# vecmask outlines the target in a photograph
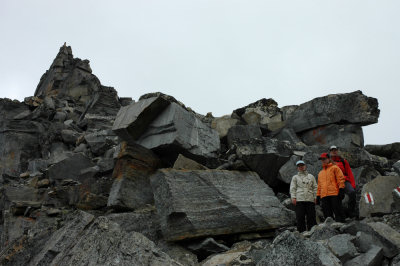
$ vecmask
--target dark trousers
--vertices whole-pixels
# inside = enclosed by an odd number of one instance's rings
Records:
[[[338,222],[343,222],[345,221],[339,196],[327,196],[323,198],[322,197],[321,201],[323,213],[325,218],[330,217],[334,218]]]
[[[347,217],[354,217],[356,214],[356,192],[354,188],[352,187],[350,182],[346,181],[345,184],[345,192],[348,196],[349,197],[348,199],[347,208],[345,209],[345,213]]]
[[[306,230],[310,230],[316,223],[315,206],[314,202],[301,201],[296,203],[295,209],[297,224],[297,231],[302,232]],[[306,220],[307,222],[307,228],[306,225]]]

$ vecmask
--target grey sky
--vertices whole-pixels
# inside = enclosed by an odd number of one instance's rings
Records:
[[[327,94],[349,92],[361,89],[365,95],[378,98],[381,111],[379,123],[364,128],[365,144],[384,144],[400,141],[397,104],[399,100],[400,76],[400,1],[371,0],[349,1],[308,0],[296,1],[252,1],[220,0],[178,1],[174,0],[112,1],[95,0],[91,1],[21,0],[0,0],[1,59],[0,64],[0,98],[22,99],[33,94],[41,76],[49,67],[64,41],[71,46],[75,57],[90,60],[93,72],[105,86],[114,86],[120,97],[131,97],[135,99],[148,92],[160,91],[171,95],[199,113],[212,112],[214,116],[221,116],[262,98],[273,98],[281,106],[299,104]]]

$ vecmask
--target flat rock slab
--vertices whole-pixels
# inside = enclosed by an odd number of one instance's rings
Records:
[[[395,211],[400,211],[400,197],[395,193],[393,193],[394,189],[400,186],[400,176],[379,176],[363,186],[359,208],[359,217],[366,217],[370,216],[374,214],[387,214],[391,213]],[[365,199],[367,192],[370,197],[371,201]]]
[[[121,107],[114,122],[112,130],[122,139],[129,142],[132,142],[140,137],[140,136],[147,128],[150,123],[171,103],[163,97],[153,97],[141,100],[133,103],[127,106]]]
[[[273,229],[294,224],[295,217],[293,212],[283,207],[275,196],[271,188],[262,181],[255,172],[245,172],[218,170],[188,170],[160,169],[151,178],[157,211],[160,218],[162,232],[165,239],[171,241],[207,236],[240,233]]]
[[[171,103],[148,127],[136,142],[141,145],[156,152],[169,160],[172,165],[180,153],[191,159],[203,161],[209,158],[216,158],[218,150],[220,149],[220,141],[218,133],[203,122],[192,113],[175,103]]]
[[[296,132],[300,132],[318,127],[324,125],[332,124],[336,123],[357,124],[362,126],[377,123],[380,111],[378,108],[378,102],[376,98],[373,98],[363,95],[361,91],[356,91],[351,93],[337,94],[333,94],[326,96],[316,98],[308,102],[301,104],[291,115],[287,122],[287,125],[293,128]]]

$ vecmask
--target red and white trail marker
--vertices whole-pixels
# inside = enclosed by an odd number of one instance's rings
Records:
[[[367,193],[364,194],[365,202],[368,204],[374,205],[374,201],[372,193],[367,192]]]
[[[396,196],[400,197],[400,186],[398,186],[398,187],[394,189],[394,192],[398,195]]]

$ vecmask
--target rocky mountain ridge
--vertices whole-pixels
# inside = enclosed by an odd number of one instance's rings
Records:
[[[88,61],[73,57],[71,47],[64,45],[38,84],[34,96],[25,98],[23,102],[0,98],[0,184],[1,188],[0,259],[2,265],[268,265],[272,264],[299,265],[400,265],[400,143],[364,146],[362,126],[377,123],[379,117],[378,100],[358,92],[327,95],[296,106],[279,107],[274,99],[263,99],[232,111],[231,115],[216,117],[198,114],[171,96],[158,92],[144,95],[136,101],[129,98],[119,98],[115,88],[103,86],[92,72]],[[316,176],[321,168],[317,157],[331,145],[337,145],[352,167],[356,181],[359,220],[349,220],[344,224],[323,220],[309,232],[295,233],[295,216],[288,195],[290,179],[296,172],[295,162],[301,158],[307,163],[309,172]],[[366,192],[374,196],[374,204],[365,200]]]

